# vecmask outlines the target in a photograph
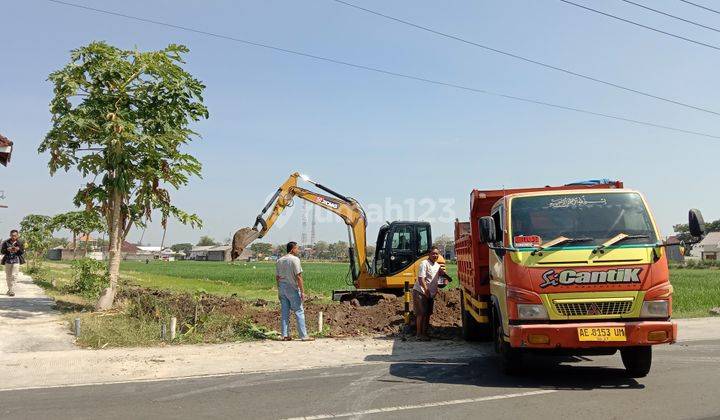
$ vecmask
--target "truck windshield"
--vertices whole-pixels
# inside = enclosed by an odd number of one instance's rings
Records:
[[[571,243],[566,246],[590,246],[599,245],[621,233],[638,237],[623,241],[622,245],[641,244],[653,244],[657,242],[657,236],[647,210],[639,194],[635,193],[612,193],[586,194],[578,193],[528,197],[519,197],[512,200],[511,219],[513,245],[517,247],[536,245],[562,236],[570,238],[583,238],[582,243]]]

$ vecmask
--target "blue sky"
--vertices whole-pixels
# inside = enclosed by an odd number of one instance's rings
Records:
[[[5,190],[7,209],[0,210],[0,231],[10,230],[27,213],[55,214],[72,208],[71,200],[81,181],[75,173],[48,176],[46,155],[35,152],[51,121],[47,106],[53,92],[46,75],[67,63],[70,49],[101,39],[123,48],[156,49],[175,42],[189,46],[187,69],[207,85],[206,102],[212,117],[196,127],[203,137],[188,148],[204,163],[203,177],[174,195],[178,206],[201,215],[206,225],[201,232],[171,223],[167,243],[195,242],[202,233],[224,240],[237,228],[251,224],[266,198],[292,172],[299,171],[367,205],[403,204],[425,198],[455,200],[452,209],[458,218],[467,218],[470,189],[552,185],[601,176],[620,180],[646,194],[664,236],[671,233],[671,225],[685,221],[688,207],[701,208],[709,221],[720,217],[719,169],[720,140],[714,140],[380,75],[195,34],[98,14],[40,0],[2,3],[3,35],[0,41],[0,132],[17,143],[11,168],[0,168],[0,190]],[[293,1],[75,1],[79,3],[398,72],[720,135],[720,118],[577,79],[420,31],[325,0]],[[456,2],[358,0],[363,6],[528,57],[649,92],[720,111],[719,79],[720,52],[626,25],[553,0],[466,1]],[[613,0],[591,2],[594,7],[705,42],[720,44],[720,35]],[[720,28],[720,16],[671,0],[657,0],[651,6]],[[301,228],[299,207],[267,237],[275,243],[298,238]],[[332,241],[346,238],[342,223],[319,222],[317,238]],[[158,222],[145,232],[144,242],[159,243],[162,233]],[[451,223],[433,223],[434,234],[452,234]],[[379,223],[372,223],[367,236],[373,242]],[[129,239],[138,240],[140,232],[132,232]]]

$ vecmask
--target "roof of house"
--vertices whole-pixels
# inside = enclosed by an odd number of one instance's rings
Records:
[[[209,249],[208,251],[227,251],[231,249],[231,246],[229,245],[217,245],[219,246],[214,246]]]
[[[210,246],[194,246],[191,248],[191,252],[198,252],[207,251],[215,247],[214,245]]]
[[[121,252],[130,253],[137,253],[139,249],[138,248],[137,246],[126,241],[123,241],[122,245],[121,246]]]
[[[704,248],[720,247],[720,232],[709,232],[698,245]]]
[[[163,249],[159,246],[137,246],[137,247],[140,251],[149,252],[159,252]]]

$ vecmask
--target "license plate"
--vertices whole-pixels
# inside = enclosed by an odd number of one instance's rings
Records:
[[[578,329],[578,335],[579,341],[626,341],[627,339],[625,329],[624,327],[583,327]]]

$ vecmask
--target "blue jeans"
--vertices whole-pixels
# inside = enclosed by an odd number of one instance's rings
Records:
[[[294,312],[297,322],[298,331],[301,338],[307,338],[308,336],[305,324],[304,310],[299,290],[285,283],[281,282],[279,285],[279,294],[278,294],[281,305],[281,333],[283,337],[289,337],[290,311]]]

